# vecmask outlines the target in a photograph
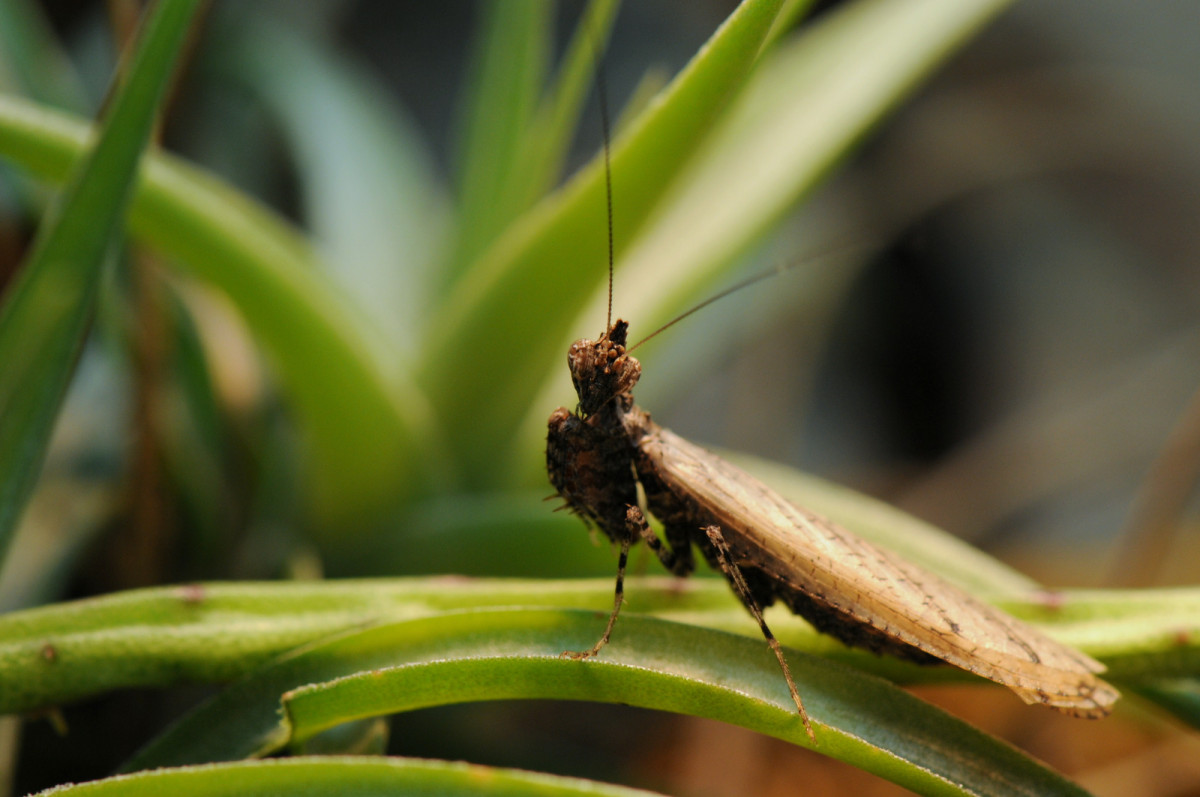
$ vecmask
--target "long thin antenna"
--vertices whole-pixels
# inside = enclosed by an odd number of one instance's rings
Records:
[[[595,80],[599,103],[602,130],[606,193],[608,249],[608,302],[605,335],[612,324],[614,269],[613,197],[611,169],[609,119],[606,83],[603,54],[594,34],[591,39],[595,61]]]
[[[799,266],[823,258],[851,254],[855,252],[867,252],[879,247],[878,242],[866,241],[857,241],[834,247],[819,253],[798,258],[767,269],[744,279],[724,289],[679,315],[625,350],[631,352],[666,330],[700,310],[734,293],[765,279],[779,275]]]

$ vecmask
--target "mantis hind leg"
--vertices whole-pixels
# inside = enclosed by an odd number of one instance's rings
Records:
[[[718,526],[707,526],[705,531],[716,552],[720,567],[759,626],[764,637],[777,658],[784,675],[791,696],[796,706],[807,733],[815,745],[816,741],[813,730],[792,676],[781,646],[767,625],[758,602],[754,596],[742,572],[733,560],[732,554]]]

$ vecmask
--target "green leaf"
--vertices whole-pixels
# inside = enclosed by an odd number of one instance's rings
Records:
[[[438,434],[425,398],[408,380],[395,352],[363,325],[360,314],[326,278],[308,242],[276,214],[195,167],[162,153],[149,157],[129,211],[129,225],[135,238],[174,257],[183,271],[225,292],[268,353],[308,445],[309,499],[319,522],[317,530],[353,528],[350,521],[373,517],[427,487],[447,470],[433,441]],[[87,127],[78,120],[14,97],[0,97],[0,153],[46,180],[62,180],[85,146]]]
[[[504,699],[556,699],[612,702],[718,719],[804,746],[811,745],[773,656],[762,641],[636,616],[623,617],[619,639],[596,658],[583,662],[563,658],[560,651],[588,648],[604,619],[591,612],[498,609],[447,614],[366,629],[316,645],[264,668],[190,715],[130,762],[128,768],[146,768],[187,762],[264,755],[347,721],[451,703]],[[925,794],[1082,794],[1081,790],[1021,753],[882,680],[817,657],[792,654],[789,662],[817,734],[817,750]],[[282,721],[277,712],[281,698],[284,710]]]
[[[460,153],[458,160],[458,228],[453,238],[454,250],[441,277],[450,285],[465,265],[478,255],[523,209],[510,200],[525,194],[524,185],[529,175],[517,172],[547,64],[553,7],[550,3],[489,3],[478,6],[477,37],[462,116]]]
[[[61,704],[103,691],[132,686],[163,686],[183,682],[226,682],[242,676],[280,653],[329,635],[369,624],[452,609],[501,605],[596,606],[611,604],[612,581],[480,581],[437,578],[339,581],[320,583],[276,583],[205,585],[139,590],[0,615],[0,714],[27,711]],[[722,585],[677,593],[667,581],[650,590],[678,610],[697,610],[717,604],[729,607],[731,598]]]
[[[417,578],[295,583],[207,585],[141,590],[0,615],[0,714],[44,709],[119,688],[164,686],[185,682],[226,682],[251,672],[276,655],[330,635],[371,624],[455,610],[501,606],[583,607],[602,612],[612,606],[611,578],[568,581]],[[1200,589],[1178,589],[1149,592],[1065,592],[1053,595],[1005,595],[998,602],[1006,611],[1042,626],[1054,636],[1106,661],[1114,678],[1135,678],[1142,681],[1200,674]],[[757,637],[758,630],[721,579],[633,578],[626,589],[630,610]],[[858,666],[907,680],[950,680],[968,677],[953,668],[921,668],[844,647],[777,606],[768,612],[768,619],[780,640],[794,648],[838,656]]]
[[[595,161],[567,185],[513,224],[466,272],[450,294],[434,326],[418,372],[445,425],[448,444],[468,483],[494,483],[508,479],[510,470],[496,456],[510,447],[518,421],[529,409],[531,395],[540,384],[550,363],[561,363],[567,329],[605,271],[607,255],[605,182],[602,162]],[[781,0],[745,0],[643,116],[614,143],[612,154],[616,248],[620,252],[697,143],[698,138],[750,72]]]
[[[560,64],[558,75],[530,123],[530,130],[523,140],[518,163],[514,170],[519,179],[506,187],[514,198],[508,203],[523,212],[560,180],[563,166],[598,59],[597,50],[605,48],[619,5],[619,0],[592,0],[581,17]]]
[[[333,48],[300,35],[253,3],[220,6],[219,26],[209,33],[222,44],[203,63],[222,78],[251,93],[274,114],[294,159],[303,197],[305,221],[326,265],[389,340],[408,352],[418,344],[431,289],[441,276],[434,271],[434,256],[448,225],[449,198],[434,174],[433,155],[426,149],[416,125],[376,76]]]
[[[120,76],[119,85],[96,142],[71,179],[57,205],[44,219],[31,253],[0,308],[0,361],[4,364],[0,379],[0,561],[6,552],[16,523],[37,479],[57,413],[89,328],[102,267],[119,237],[141,155],[150,135],[158,104],[164,92],[198,0],[162,0],[150,16],[128,71]]]
[[[156,797],[169,794],[175,797],[276,797],[280,794],[339,797],[436,794],[451,797],[478,795],[508,795],[526,797],[646,797],[652,793],[570,778],[454,762],[356,756],[352,757],[304,757],[158,770],[104,779],[88,783],[60,786],[38,794],[70,797]]]

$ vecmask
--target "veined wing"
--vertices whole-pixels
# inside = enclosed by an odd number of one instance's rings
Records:
[[[1099,717],[1107,715],[1120,693],[1095,675],[1105,669],[1099,662],[1061,643],[927,571],[877,547],[828,520],[795,506],[743,471],[665,429],[655,428],[639,444],[660,468],[658,475],[675,491],[713,515],[737,560],[760,569],[842,615],[956,666],[1009,687],[1028,703],[1041,703],[1074,716]]]

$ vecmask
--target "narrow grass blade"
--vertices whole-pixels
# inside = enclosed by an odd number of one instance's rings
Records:
[[[0,558],[4,555],[23,507],[37,479],[57,413],[89,328],[102,267],[121,233],[140,158],[151,131],[157,110],[198,0],[162,0],[150,14],[128,71],[124,73],[93,148],[40,228],[31,253],[0,308],[0,482]]]
[[[576,130],[584,100],[593,81],[599,52],[604,52],[619,5],[619,0],[592,0],[580,20],[563,56],[556,78],[541,102],[530,124],[530,130],[523,140],[516,172],[522,179],[512,185],[512,206],[523,211],[553,187],[560,178],[568,149]]]
[[[491,3],[478,6],[479,18],[468,87],[461,113],[457,190],[458,225],[448,263],[441,276],[451,285],[464,266],[489,244],[523,208],[514,205],[510,198],[526,193],[513,185],[524,183],[530,177],[517,171],[547,68],[553,6],[547,3]]]

